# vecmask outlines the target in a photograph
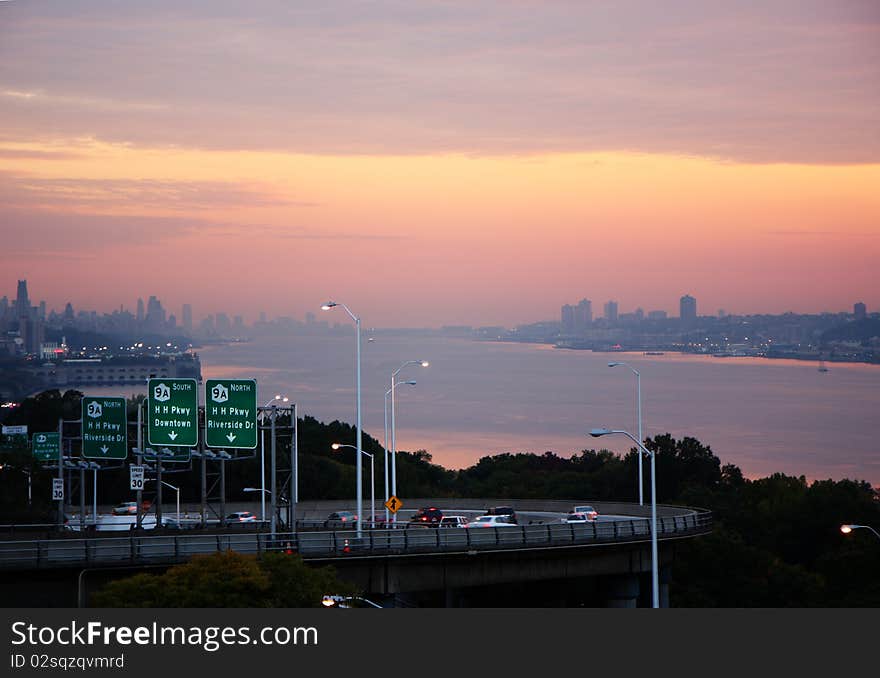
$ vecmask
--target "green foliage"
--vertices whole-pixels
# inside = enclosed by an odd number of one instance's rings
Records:
[[[93,595],[91,601],[96,607],[179,607],[183,608],[206,607],[320,607],[322,596],[328,593],[355,594],[351,585],[337,580],[332,567],[313,568],[306,565],[299,556],[279,553],[265,554],[262,559],[228,550],[227,552],[195,557],[187,563],[170,568],[162,575],[142,574],[112,582]]]

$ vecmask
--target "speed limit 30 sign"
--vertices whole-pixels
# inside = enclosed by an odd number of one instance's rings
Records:
[[[130,471],[130,490],[142,490],[144,486],[144,466],[132,465],[129,467]]]

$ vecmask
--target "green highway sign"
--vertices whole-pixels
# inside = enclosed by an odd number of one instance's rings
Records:
[[[198,442],[198,394],[196,380],[176,378],[161,379],[153,378],[148,380],[148,443],[153,446],[182,446],[189,447],[196,446]]]
[[[3,425],[0,429],[0,452],[7,451],[27,450],[28,446],[27,433],[27,425]]]
[[[127,455],[127,434],[126,401],[121,397],[97,397],[83,396],[82,401],[82,457],[90,459],[125,459]]]
[[[40,461],[58,461],[60,454],[60,438],[58,432],[48,432],[44,433],[34,433],[32,439],[32,444],[33,456]]]
[[[205,385],[205,409],[206,443],[208,447],[219,448],[254,449],[257,445],[257,386],[255,380],[209,379]]]

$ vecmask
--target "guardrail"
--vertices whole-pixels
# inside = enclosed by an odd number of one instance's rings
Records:
[[[273,551],[297,553],[307,560],[422,553],[466,553],[487,550],[552,548],[650,540],[651,522],[644,518],[586,523],[551,523],[505,527],[431,528],[363,531],[360,537],[353,531],[282,533],[241,533],[83,538],[0,542],[0,569],[32,569],[100,565],[170,564],[185,561],[194,556],[230,550],[257,555]],[[710,512],[695,511],[688,514],[658,518],[657,540],[705,534],[712,529],[712,516]]]

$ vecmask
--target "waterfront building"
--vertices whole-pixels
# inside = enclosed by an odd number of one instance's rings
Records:
[[[605,320],[611,323],[617,322],[618,318],[618,302],[611,300],[604,305],[604,316]]]
[[[686,294],[680,298],[680,319],[684,322],[688,322],[696,320],[697,314],[696,299],[688,294]]]
[[[561,329],[564,334],[573,334],[575,327],[575,310],[573,306],[569,304],[564,304],[561,309]]]
[[[574,310],[574,316],[575,330],[578,332],[583,332],[587,330],[592,323],[593,318],[592,309],[592,301],[587,299],[582,299]]]

